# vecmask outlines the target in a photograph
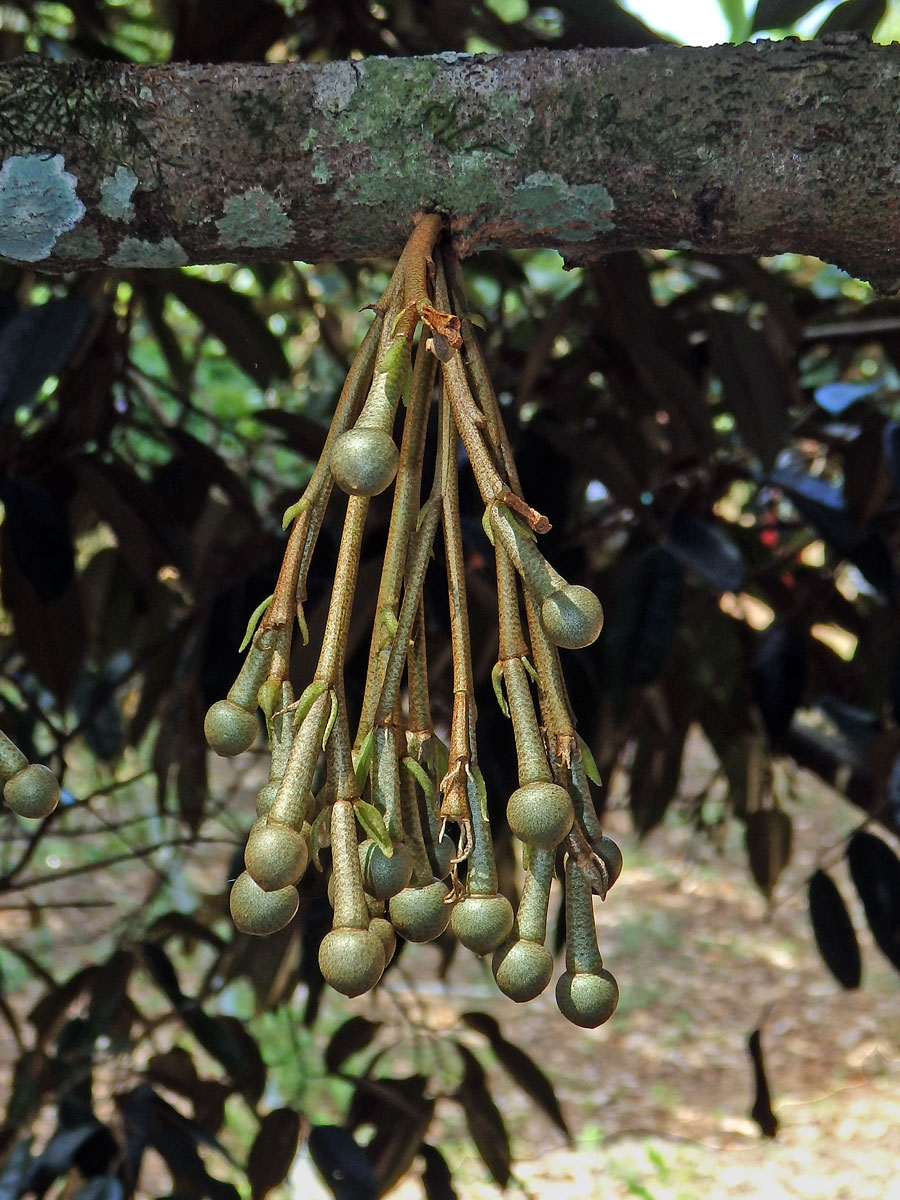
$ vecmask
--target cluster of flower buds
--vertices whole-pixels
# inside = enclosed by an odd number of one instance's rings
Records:
[[[498,988],[518,1002],[534,999],[549,985],[554,963],[545,943],[551,880],[564,863],[567,928],[566,968],[555,988],[560,1011],[574,1023],[591,1028],[611,1017],[619,997],[614,977],[604,970],[596,938],[592,896],[604,896],[622,869],[619,849],[602,831],[588,786],[597,768],[575,731],[558,650],[587,646],[598,636],[604,616],[594,593],[569,583],[544,559],[536,538],[550,527],[524,500],[496,398],[466,308],[460,266],[448,248],[439,248],[441,220],[425,215],[410,238],[345,381],[320,461],[302,497],[284,516],[291,532],[275,591],[250,619],[247,658],[227,698],[210,707],[205,725],[208,742],[220,755],[239,755],[254,743],[258,730],[257,708],[265,714],[272,762],[245,849],[245,870],[232,886],[231,912],[239,930],[264,936],[288,924],[298,909],[297,882],[330,845],[333,927],[321,943],[319,962],[326,982],[349,997],[376,985],[400,938],[426,943],[450,928],[460,942],[478,955],[490,954]],[[518,785],[508,799],[508,827],[525,844],[525,881],[517,912],[500,892],[483,777],[479,767],[458,481],[461,440],[485,505],[483,525],[496,556],[499,652],[493,679],[497,699],[511,723],[518,758]],[[393,501],[358,727],[352,738],[344,688],[344,655],[370,498],[393,486]],[[316,671],[298,697],[287,674],[294,629],[309,638],[303,611],[310,562],[335,483],[348,498],[331,600]],[[439,526],[443,529],[453,667],[452,713],[446,745],[434,732],[429,691],[422,590]],[[422,484],[429,410],[438,406],[432,489],[424,498]],[[402,444],[393,440],[402,404]],[[414,335],[424,326],[413,357]]]

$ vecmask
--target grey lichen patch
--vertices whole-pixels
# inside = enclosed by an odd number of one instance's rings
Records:
[[[312,126],[308,131],[306,135],[302,140],[300,144],[301,148],[304,152],[309,152],[311,148],[315,145],[319,135],[318,129]]]
[[[137,175],[127,167],[121,164],[117,167],[114,175],[104,178],[101,182],[101,198],[99,207],[102,214],[110,219],[128,222],[134,219],[135,213],[131,198],[139,181]]]
[[[318,160],[314,166],[312,174],[315,182],[321,185],[327,184],[331,178],[331,172],[324,161]]]
[[[395,60],[372,58],[358,65],[360,83],[347,107],[337,116],[335,138],[364,146],[369,163],[338,188],[337,197],[368,210],[396,205],[399,191],[404,193],[404,204],[448,212],[471,212],[474,208],[495,209],[502,200],[503,177],[518,148],[508,133],[517,127],[522,113],[514,94],[500,91],[491,67],[476,72],[481,90],[477,95],[468,76],[453,80],[452,66],[444,56],[406,60],[400,70]]]
[[[119,267],[153,268],[186,265],[190,259],[177,240],[171,237],[165,237],[159,242],[150,242],[131,237],[121,239],[117,249],[108,259],[109,265]]]
[[[515,189],[512,206],[527,232],[537,234],[555,230],[558,241],[591,241],[596,234],[615,228],[615,224],[608,214],[614,211],[614,202],[606,188],[598,184],[570,184],[559,174],[539,171],[530,175]]]
[[[215,222],[224,243],[244,247],[270,247],[286,245],[291,239],[293,228],[289,218],[280,203],[260,187],[254,187],[240,195],[233,196],[225,203],[224,216]]]
[[[0,256],[27,262],[36,262],[48,257],[61,234],[74,228],[85,214],[85,206],[77,196],[75,176],[66,171],[63,156],[58,154],[51,157],[44,155],[13,156],[5,160],[0,171]]]
[[[317,82],[314,95],[315,104],[321,109],[333,113],[341,112],[349,104],[358,85],[359,80],[357,72],[361,71],[363,67],[347,62],[331,62],[323,65],[320,69],[321,73]]]
[[[95,230],[88,228],[77,228],[61,235],[54,248],[54,255],[61,258],[72,259],[94,260],[103,253],[103,243]]]

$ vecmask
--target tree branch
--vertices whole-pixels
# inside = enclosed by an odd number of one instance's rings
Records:
[[[770,254],[788,250],[819,255],[891,292],[900,285],[896,240],[900,221],[900,141],[894,136],[900,73],[900,45],[881,46],[844,34],[816,42],[789,40],[707,48],[655,47],[471,56],[457,55],[317,64],[134,67],[93,61],[63,64],[27,59],[0,66],[0,256],[50,272],[106,266],[125,268],[208,262],[366,257],[399,252],[417,210],[446,213],[460,253],[493,247],[557,246],[571,264],[590,262],[611,249],[666,246],[722,253]]]

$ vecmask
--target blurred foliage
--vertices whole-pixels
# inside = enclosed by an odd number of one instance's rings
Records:
[[[0,1132],[0,1196],[44,1195],[64,1176],[80,1200],[112,1200],[138,1193],[147,1149],[163,1157],[177,1196],[263,1196],[282,1181],[301,1137],[336,1196],[380,1196],[420,1158],[427,1197],[453,1197],[450,1170],[428,1135],[437,1101],[460,1104],[490,1175],[504,1184],[513,1168],[507,1132],[474,1048],[491,1046],[498,1063],[566,1135],[565,1119],[541,1070],[483,1014],[467,1014],[452,1066],[413,1026],[407,1067],[382,1056],[396,1038],[358,1015],[338,1026],[319,1065],[303,1031],[325,1021],[316,951],[329,919],[320,875],[311,872],[296,921],[265,942],[234,934],[224,898],[252,812],[251,786],[218,770],[210,787],[202,714],[233,682],[246,617],[270,590],[284,548],[279,516],[297,497],[322,446],[331,406],[390,264],[294,264],[88,274],[59,281],[0,267],[0,697],[3,727],[30,758],[48,762],[63,780],[63,804],[40,825],[0,815],[0,919],[12,929],[0,958],[0,1011],[19,1054]],[[484,254],[467,264],[467,286],[483,317],[485,346],[529,501],[552,520],[546,553],[570,580],[588,583],[603,599],[608,623],[597,645],[569,656],[572,699],[604,780],[627,771],[632,820],[646,834],[677,804],[703,835],[726,819],[744,822],[752,878],[769,895],[791,851],[790,801],[773,790],[773,760],[786,759],[839,783],[868,818],[900,831],[900,630],[896,563],[900,539],[900,306],[820,262],[786,253],[763,261],[666,251],[609,255],[599,267],[564,272],[555,252]],[[645,44],[658,36],[612,0],[400,2],[148,0],[23,2],[0,9],[0,54],[157,61],[308,60],[460,50]],[[472,612],[486,744],[496,749],[482,764],[495,806],[516,786],[511,740],[490,694],[492,592],[475,488],[464,470]],[[855,832],[849,862],[878,945],[896,965],[900,867],[886,841]],[[812,926],[826,962],[844,987],[860,982],[856,937],[838,890],[822,871],[809,882]],[[752,10],[721,0],[735,37],[789,31],[814,5],[763,0]],[[701,728],[721,765],[703,796],[678,793],[685,742]],[[885,3],[834,3],[821,29],[890,29]],[[310,585],[308,624],[322,628],[337,532],[327,526]],[[375,504],[364,560],[377,567],[387,514]],[[447,680],[446,629],[428,630],[433,672]],[[366,648],[352,628],[348,675],[363,679]],[[328,1073],[336,1083],[327,1103],[309,1095]],[[287,1066],[266,1049],[294,1041]],[[500,878],[516,878],[508,840]],[[24,1020],[12,998],[33,997]],[[95,916],[104,936],[84,935]],[[300,1002],[303,1028],[288,1014]]]

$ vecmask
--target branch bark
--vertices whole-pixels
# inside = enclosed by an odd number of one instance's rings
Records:
[[[890,292],[900,287],[900,139],[896,137],[900,46],[872,45],[854,34],[813,42],[790,40],[708,48],[657,47],[475,56],[456,55],[316,64],[133,67],[100,62],[60,64],[25,59],[0,68],[0,257],[52,273],[104,266],[126,268],[223,261],[355,258],[398,253],[419,210],[445,213],[462,254],[493,247],[557,246],[570,264],[588,263],[609,250],[639,247],[695,248],[704,252],[770,254],[788,250],[818,255]]]

